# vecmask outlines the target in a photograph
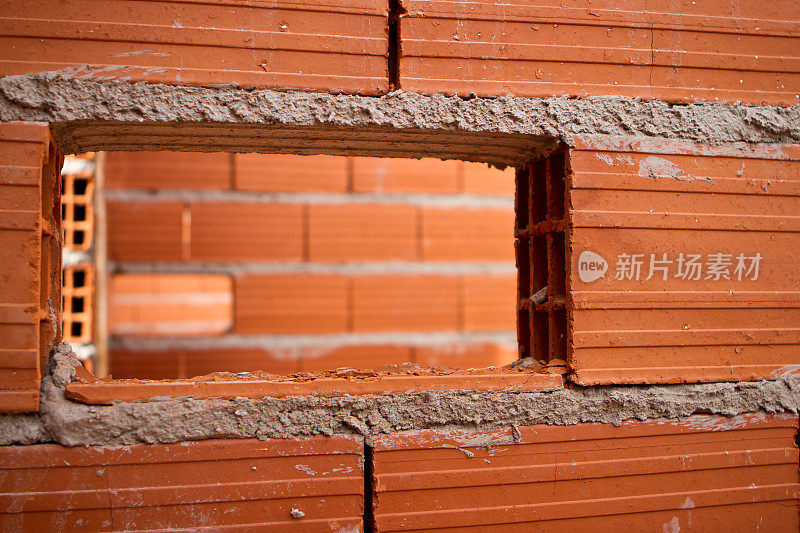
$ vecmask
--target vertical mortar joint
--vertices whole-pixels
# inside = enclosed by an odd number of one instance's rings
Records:
[[[399,60],[401,54],[400,45],[400,19],[406,12],[405,8],[401,5],[401,0],[389,0],[388,27],[388,63],[389,87],[390,91],[400,90]]]
[[[374,493],[375,489],[373,476],[374,460],[373,448],[365,442],[364,445],[364,506],[362,523],[364,533],[372,533],[375,531],[374,504]]]

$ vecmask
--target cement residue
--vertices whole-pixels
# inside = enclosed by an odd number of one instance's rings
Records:
[[[42,121],[53,124],[57,140],[65,153],[94,148],[85,135],[76,140],[69,125],[96,123],[106,126],[113,123],[205,124],[319,128],[329,132],[336,128],[473,133],[538,136],[567,140],[573,134],[609,134],[683,139],[713,144],[727,142],[795,143],[800,141],[800,104],[789,106],[756,106],[726,103],[669,104],[661,101],[619,97],[567,98],[477,97],[467,98],[397,92],[378,97],[295,91],[251,90],[231,86],[201,87],[117,81],[101,82],[77,79],[83,72],[75,68],[62,71],[0,78],[0,120]],[[183,149],[210,149],[203,143]]]
[[[800,405],[800,378],[785,377],[777,381],[658,386],[626,386],[579,388],[540,393],[482,392],[460,390],[363,396],[321,396],[251,399],[246,398],[201,400],[182,398],[119,403],[106,406],[88,406],[64,399],[62,386],[69,371],[62,368],[75,358],[64,344],[54,355],[53,373],[44,379],[41,414],[45,426],[55,441],[65,445],[163,443],[212,438],[286,438],[343,433],[373,436],[406,430],[429,429],[481,429],[538,424],[570,425],[584,422],[619,423],[631,419],[675,418],[698,414],[734,415],[748,412],[797,413]]]
[[[40,417],[36,414],[0,414],[0,445],[25,444],[32,444],[52,441],[52,438],[45,428]]]

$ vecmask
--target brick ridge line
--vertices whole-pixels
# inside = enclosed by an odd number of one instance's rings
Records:
[[[120,190],[108,189],[104,192],[106,200],[152,203],[164,201],[209,202],[230,202],[268,204],[281,203],[326,204],[346,205],[351,204],[374,204],[411,205],[423,207],[458,208],[484,208],[513,209],[513,196],[485,195],[464,193],[452,194],[426,193],[416,194],[398,193],[283,193],[218,190],[212,191],[162,190],[132,189],[128,188]]]

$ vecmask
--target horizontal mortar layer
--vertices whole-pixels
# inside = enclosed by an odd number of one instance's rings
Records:
[[[457,390],[428,391],[360,396],[302,396],[254,399],[245,398],[200,400],[189,398],[164,398],[150,401],[122,402],[104,406],[83,405],[64,399],[63,386],[72,379],[75,360],[68,347],[63,345],[54,355],[52,371],[44,383],[41,414],[45,428],[55,441],[65,445],[155,443],[221,437],[291,438],[302,435],[330,435],[336,433],[378,435],[404,430],[462,428],[469,429],[538,424],[569,425],[584,422],[620,423],[628,419],[669,418],[684,417],[696,413],[732,415],[749,412],[798,412],[798,378],[785,377],[777,381],[665,386],[589,387],[534,393]],[[14,419],[3,419],[0,434],[13,438]],[[244,417],[236,415],[237,409],[248,414]]]
[[[54,135],[65,153],[99,149],[129,150],[252,151],[281,153],[451,158],[507,164],[523,163],[554,149],[553,138],[567,139],[572,135],[597,133],[686,139],[708,143],[733,142],[799,142],[800,106],[753,106],[719,103],[680,105],[618,97],[580,99],[499,97],[467,99],[397,92],[379,98],[302,92],[253,91],[226,87],[203,88],[141,83],[81,81],[63,72],[37,75],[10,76],[0,80],[0,120],[44,121],[54,124]]]

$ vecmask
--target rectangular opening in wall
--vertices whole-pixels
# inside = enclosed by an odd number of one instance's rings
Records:
[[[544,235],[531,239],[538,253],[532,274],[528,238],[519,238],[520,282],[515,267],[515,228],[528,227],[529,213],[515,220],[515,201],[526,210],[531,197],[530,179],[515,180],[514,168],[502,171],[484,164],[429,159],[174,152],[106,152],[99,197],[106,209],[108,296],[101,308],[107,308],[110,373],[117,378],[169,379],[190,377],[214,372],[291,374],[329,372],[338,368],[377,369],[398,365],[456,369],[504,367],[518,358],[518,337],[527,339],[526,353],[530,355],[531,315],[523,310],[518,317],[518,301],[531,298],[531,280],[541,288],[547,285],[547,253]],[[546,184],[540,168],[537,217],[546,216]],[[84,338],[89,322],[82,320],[79,327]],[[91,314],[93,307],[86,305],[81,314]]]

